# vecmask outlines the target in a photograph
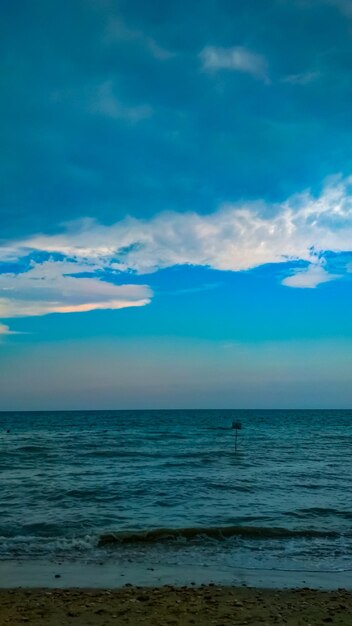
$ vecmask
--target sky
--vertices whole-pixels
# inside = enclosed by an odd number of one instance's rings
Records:
[[[352,0],[180,0],[176,3],[153,0],[1,0],[0,197],[0,410],[167,408],[347,408],[352,406],[352,115]]]

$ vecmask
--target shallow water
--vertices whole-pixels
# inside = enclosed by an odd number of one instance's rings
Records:
[[[161,566],[240,567],[277,570],[344,571],[352,569],[352,484],[351,479],[352,411],[128,411],[29,413],[0,413],[0,558],[4,560],[44,560],[143,563],[151,561]],[[233,419],[241,421],[237,452],[234,445]],[[144,533],[167,527],[166,532]]]

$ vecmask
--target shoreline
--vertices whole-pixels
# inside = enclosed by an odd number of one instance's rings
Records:
[[[126,584],[144,587],[161,587],[165,585],[183,586],[211,584],[230,587],[248,587],[277,589],[308,588],[318,590],[332,591],[342,588],[352,590],[352,571],[312,571],[269,569],[270,568],[254,569],[242,567],[222,567],[211,565],[188,565],[162,564],[148,560],[135,562],[131,560],[98,562],[72,561],[54,562],[34,560],[23,561],[5,560],[0,562],[0,589],[32,588],[89,589],[122,589]]]
[[[343,589],[332,591],[320,591],[307,588],[288,590],[282,590],[219,586],[213,585],[177,587],[170,585],[159,587],[147,587],[127,586],[121,589],[14,589],[0,589],[0,623],[14,626],[26,623],[36,626],[66,626],[73,623],[78,626],[109,626],[115,624],[130,626],[211,626],[230,626],[234,624],[257,626],[271,626],[275,624],[293,626],[306,625],[315,626],[331,623],[341,626],[350,626],[352,615],[352,593]]]

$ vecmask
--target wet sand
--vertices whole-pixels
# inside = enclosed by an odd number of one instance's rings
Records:
[[[197,587],[176,587],[169,585],[157,588],[146,588],[127,586],[119,590],[45,589],[31,589],[0,590],[0,625],[17,625],[29,624],[41,626],[108,626],[112,625],[147,626],[225,626],[233,625],[270,626],[277,624],[314,626],[328,624],[352,626],[352,593],[346,590],[320,591],[309,589],[285,590],[223,587],[212,585]]]

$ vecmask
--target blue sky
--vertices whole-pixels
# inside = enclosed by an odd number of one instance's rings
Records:
[[[249,0],[242,2],[211,0],[172,3],[150,0],[3,1],[1,7],[1,107],[0,294],[0,409],[179,407],[349,407],[352,402],[351,344],[352,208],[352,80],[352,0]]]

